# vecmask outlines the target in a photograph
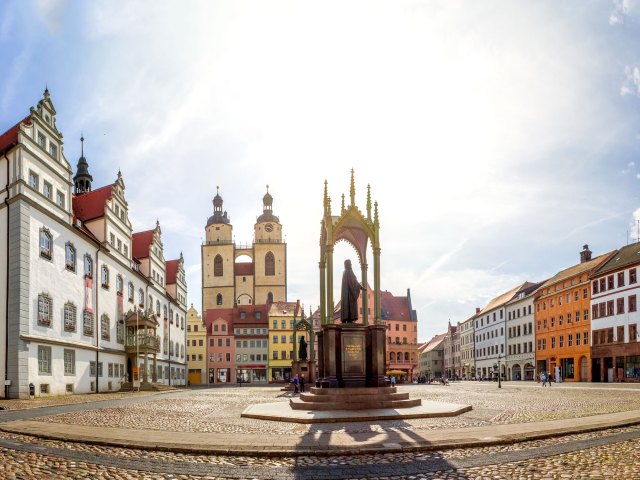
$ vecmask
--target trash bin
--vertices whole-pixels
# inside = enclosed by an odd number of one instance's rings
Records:
[[[30,383],[29,386],[29,394],[30,398],[31,396],[35,397],[35,385],[32,383]]]

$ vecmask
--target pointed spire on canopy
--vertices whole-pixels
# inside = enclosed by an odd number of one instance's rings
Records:
[[[350,193],[351,207],[355,207],[355,183],[354,174],[354,170],[352,167],[351,172],[351,176]]]
[[[342,196],[341,211],[341,213],[344,213],[345,211],[345,196],[343,192]]]
[[[377,200],[374,204],[374,224],[375,226],[379,226],[378,209],[378,203]]]
[[[367,186],[367,202],[366,206],[367,210],[367,216],[368,220],[371,220],[371,188],[369,183]]]
[[[92,177],[89,173],[89,169],[87,161],[85,157],[83,148],[84,144],[84,137],[81,132],[81,156],[78,161],[76,174],[73,178],[74,184],[74,194],[77,195],[92,191],[91,190]]]
[[[324,190],[323,205],[326,213],[327,211],[328,213],[328,203],[329,205],[328,196],[328,182],[325,178],[324,186]]]

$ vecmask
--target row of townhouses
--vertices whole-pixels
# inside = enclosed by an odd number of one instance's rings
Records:
[[[491,379],[499,374],[503,380],[534,380],[542,373],[549,373],[557,381],[607,382],[622,381],[640,381],[640,344],[638,302],[640,295],[638,272],[640,268],[640,243],[635,243],[593,258],[587,244],[580,253],[580,263],[562,270],[548,280],[541,282],[526,282],[494,298],[483,308],[477,308],[473,316],[455,325],[449,325],[446,333],[437,336],[420,347],[420,373],[429,378]]]
[[[75,175],[64,154],[62,135],[56,125],[56,112],[47,89],[43,97],[27,116],[0,136],[0,318],[0,343],[3,347],[0,357],[0,372],[4,379],[3,398],[25,398],[31,395],[99,392],[118,390],[137,374],[143,383],[186,384],[186,315],[187,289],[182,255],[175,260],[165,260],[160,224],[149,230],[134,233],[129,218],[123,177],[119,171],[113,183],[96,189],[82,148]]]

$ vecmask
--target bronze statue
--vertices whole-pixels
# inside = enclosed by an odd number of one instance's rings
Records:
[[[341,319],[342,323],[354,323],[358,318],[358,308],[357,303],[360,292],[360,290],[364,290],[364,287],[360,285],[352,269],[351,261],[348,258],[344,263],[345,269],[342,280],[341,295]]]
[[[300,336],[298,355],[298,360],[307,360],[307,343],[303,335],[301,338]]]

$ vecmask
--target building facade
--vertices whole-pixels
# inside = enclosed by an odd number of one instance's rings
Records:
[[[458,325],[452,325],[449,321],[447,332],[445,336],[443,344],[444,366],[444,376],[448,379],[456,379],[460,378],[460,369],[461,365],[460,356],[460,342],[457,329]]]
[[[206,359],[207,353],[207,340],[206,329],[201,317],[199,316],[197,311],[192,304],[187,313],[186,319],[187,325],[186,355],[188,368],[188,384],[193,385],[197,385],[206,384],[207,376],[207,363]]]
[[[386,368],[387,372],[394,371],[398,381],[412,381],[419,373],[417,333],[417,316],[416,311],[412,309],[410,289],[407,289],[407,296],[395,296],[387,291],[381,292],[381,322],[386,325],[387,351],[388,364]],[[373,294],[370,288],[369,293],[372,300]],[[370,301],[367,305],[374,305]],[[363,309],[360,304],[359,309]]]
[[[297,302],[275,302],[269,306],[268,323],[269,321],[269,353],[269,382],[273,382],[277,383],[282,382],[287,383],[292,380],[292,361],[294,358],[294,350],[296,346],[294,343],[294,330],[295,322],[300,319],[300,312],[296,312]]]
[[[420,375],[424,377],[427,382],[435,379],[439,379],[443,378],[444,364],[444,343],[446,334],[441,334],[435,336],[420,347],[419,352]]]
[[[536,283],[521,289],[512,300],[506,304],[506,357],[505,361],[506,369],[506,379],[518,381],[535,379],[535,356],[534,310],[534,292],[542,283]]]
[[[139,368],[142,381],[186,384],[184,349],[186,341],[184,327],[187,294],[182,257],[170,263],[164,260],[160,226],[141,236],[134,234],[129,220],[124,181],[119,171],[113,184],[96,189],[82,148],[75,176],[64,154],[62,135],[56,127],[56,111],[46,89],[43,98],[27,117],[0,136],[0,181],[7,187],[0,196],[0,221],[6,232],[0,241],[0,339],[7,347],[0,366],[6,379],[4,397],[28,398],[30,385],[34,386],[36,395],[113,391],[132,378],[134,369]],[[146,256],[138,256],[139,251],[153,251]],[[169,335],[174,353],[169,351]]]
[[[593,258],[587,244],[580,253],[580,263],[559,272],[536,290],[534,303],[535,311],[534,317],[536,333],[536,372],[548,372],[557,381],[591,381],[590,356],[590,338],[591,324],[590,319],[591,297],[589,276],[616,252],[612,252]]]
[[[247,306],[243,305],[234,308],[234,317],[235,361],[236,380],[245,383],[267,384],[268,380],[269,339],[267,307],[263,305]]]
[[[475,324],[475,315],[462,322],[460,322],[458,326],[460,342],[460,355],[461,369],[460,376],[462,379],[469,380],[475,378]],[[477,307],[476,314],[481,310]]]
[[[605,263],[591,275],[591,347],[590,351],[591,361],[591,376],[593,382],[612,382],[616,381],[633,382],[640,382],[640,340],[638,329],[640,318],[638,311],[638,299],[640,295],[640,289],[638,285],[638,270],[640,266],[640,252],[639,243],[622,247]]]

